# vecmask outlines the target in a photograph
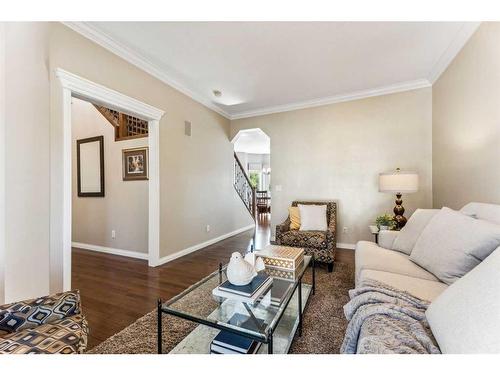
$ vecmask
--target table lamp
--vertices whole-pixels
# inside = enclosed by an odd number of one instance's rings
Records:
[[[383,173],[379,173],[379,190],[380,192],[396,194],[395,206],[393,211],[395,216],[394,219],[396,222],[396,227],[398,230],[404,227],[407,221],[407,219],[403,216],[404,212],[404,209],[402,205],[402,193],[413,193],[418,191],[418,174],[414,172],[405,172],[397,168],[395,172]]]

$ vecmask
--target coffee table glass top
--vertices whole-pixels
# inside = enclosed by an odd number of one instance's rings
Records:
[[[294,272],[293,278],[289,279],[274,276],[272,270],[266,268],[266,272],[272,276],[273,282],[262,298],[253,304],[241,302],[240,300],[214,296],[211,291],[227,279],[226,274],[226,266],[222,268],[222,272],[217,271],[209,275],[180,294],[162,305],[162,310],[167,313],[203,323],[231,329],[244,334],[266,338],[270,328],[274,330],[293,295],[299,281],[304,274],[311,261],[311,256],[304,256],[304,261]],[[250,321],[246,322],[234,318],[235,314]],[[278,295],[282,297],[279,302],[270,298]],[[232,317],[234,321],[228,322]]]

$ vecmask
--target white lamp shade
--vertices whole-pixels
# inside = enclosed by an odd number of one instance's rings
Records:
[[[408,172],[398,171],[400,172],[387,173],[383,173],[379,174],[379,191],[386,193],[413,193],[418,191],[418,183],[419,181],[418,174],[414,172]]]

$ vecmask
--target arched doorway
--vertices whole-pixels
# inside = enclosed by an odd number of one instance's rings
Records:
[[[256,192],[256,222],[255,249],[260,249],[269,244],[271,235],[270,227],[272,210],[271,181],[272,170],[271,169],[271,156],[270,137],[259,128],[240,130],[232,141],[235,154],[248,177],[252,186]]]

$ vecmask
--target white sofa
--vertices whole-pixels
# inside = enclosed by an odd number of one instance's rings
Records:
[[[357,243],[355,254],[355,282],[357,287],[363,279],[367,278],[385,283],[398,289],[407,291],[414,296],[430,301],[432,301],[446,289],[448,285],[440,281],[432,274],[410,260],[408,255],[392,249],[394,242],[399,232],[395,231],[381,231],[379,234],[379,244],[367,241],[361,241]],[[500,205],[481,203],[469,203],[460,210],[466,214],[500,225]]]

